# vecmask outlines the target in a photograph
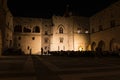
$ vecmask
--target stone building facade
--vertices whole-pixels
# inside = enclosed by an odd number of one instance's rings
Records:
[[[96,47],[98,47],[102,49],[104,51],[116,51],[120,50],[120,1],[119,1],[103,10],[94,15],[95,16],[90,17],[90,26],[91,36],[90,35],[91,39],[90,37],[91,41],[91,49],[94,50],[95,50]]]
[[[8,48],[13,47],[12,43],[13,45],[13,17],[7,6],[7,0],[0,0],[0,56],[1,54],[4,50]]]
[[[86,50],[88,50],[88,47],[90,43],[89,24],[89,19],[85,17],[71,16],[67,17],[59,16],[53,16],[52,19],[29,18],[15,17],[14,20],[14,47],[18,47],[19,48],[23,51],[28,54],[31,52],[33,54],[41,54],[41,48],[43,48],[44,52],[51,51],[62,51],[60,50],[66,51],[70,50],[70,51],[74,50],[76,51],[80,50],[80,48],[85,51]]]
[[[57,16],[53,15],[51,19],[23,17],[13,17],[11,13],[7,7],[7,0],[0,0],[0,53],[1,53],[6,49],[11,48],[15,48],[20,49],[26,53],[27,54],[41,54],[41,50],[42,48],[44,52],[51,51],[85,51],[89,50],[94,51],[97,49],[95,48],[99,48],[103,51],[119,51],[120,49],[120,35],[119,37],[120,31],[120,1],[117,2],[109,6],[101,11],[90,17],[88,17],[76,16],[67,14],[67,16]]]

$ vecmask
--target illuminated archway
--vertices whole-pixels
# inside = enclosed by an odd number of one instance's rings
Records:
[[[112,51],[117,51],[119,48],[119,43],[115,40],[117,39],[111,39],[110,42],[109,47],[111,52]]]
[[[65,29],[65,27],[61,24],[60,24],[57,29],[59,34],[63,34]]]
[[[105,50],[105,42],[101,40],[100,42],[99,40],[98,47],[101,51],[103,51]]]
[[[81,46],[79,46],[78,49],[79,51],[83,51],[83,47]]]
[[[93,51],[95,51],[96,45],[96,43],[94,42],[92,42],[91,49]]]

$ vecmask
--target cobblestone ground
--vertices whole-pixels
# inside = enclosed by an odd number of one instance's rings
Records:
[[[118,57],[102,57],[98,58],[94,57],[75,57],[57,56],[1,56],[0,59],[0,80],[120,80],[120,58]]]

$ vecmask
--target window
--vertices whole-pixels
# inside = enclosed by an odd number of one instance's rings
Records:
[[[14,32],[22,32],[22,26],[20,25],[16,25],[14,28]]]
[[[30,33],[31,31],[32,30],[26,27],[24,27],[24,32],[26,33]]]
[[[35,40],[35,37],[32,37],[32,40]]]
[[[28,45],[27,49],[29,50],[30,48]]]
[[[49,32],[45,31],[45,35],[48,35],[48,33]]]
[[[64,38],[60,37],[60,43],[63,43]]]
[[[36,33],[40,33],[40,29],[39,26],[35,26],[33,29],[33,32]]]
[[[59,29],[59,33],[62,34],[63,34],[63,28],[61,26]]]
[[[45,38],[44,41],[46,43],[48,43],[48,38]]]
[[[21,40],[21,37],[18,37],[18,40]]]

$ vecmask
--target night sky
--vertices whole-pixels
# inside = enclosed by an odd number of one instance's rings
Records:
[[[66,9],[66,5],[70,4],[69,5],[69,11],[70,11],[75,15],[85,16],[87,17],[91,16],[97,12],[103,9],[104,8],[105,8],[111,4],[119,0],[8,0],[8,6],[11,11],[13,15],[14,16],[29,17],[34,17],[45,18],[49,18],[53,15],[58,15],[62,16],[64,13]]]

